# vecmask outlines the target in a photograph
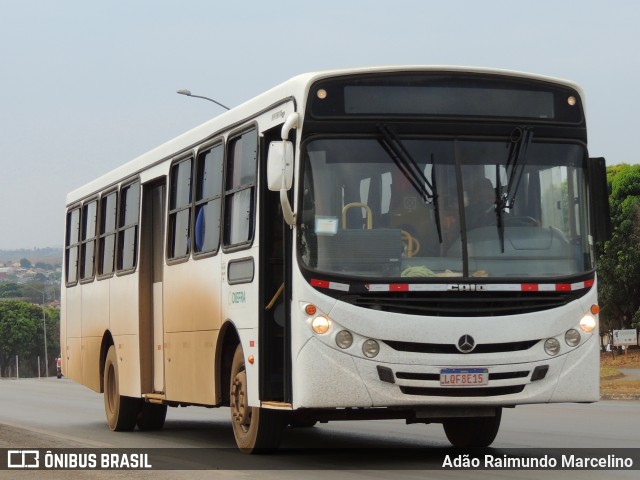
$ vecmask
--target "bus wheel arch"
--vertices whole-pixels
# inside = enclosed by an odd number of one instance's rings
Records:
[[[234,355],[237,347],[240,343],[240,339],[236,328],[232,321],[228,320],[222,325],[218,336],[216,348],[216,364],[215,368],[216,376],[216,389],[217,403],[222,406],[230,406],[230,395],[229,388],[231,369]]]
[[[99,371],[100,393],[104,393],[104,371],[107,354],[109,349],[114,343],[111,333],[107,330],[104,334],[102,339],[100,351],[100,358]]]

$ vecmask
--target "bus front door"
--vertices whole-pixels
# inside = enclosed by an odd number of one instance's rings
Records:
[[[141,359],[142,393],[164,393],[165,388],[164,379],[164,349],[163,288],[164,245],[165,233],[165,201],[166,179],[143,185],[142,223],[140,257],[141,268],[140,273],[140,312],[140,343]]]

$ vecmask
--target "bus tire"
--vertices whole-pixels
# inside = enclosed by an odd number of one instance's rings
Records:
[[[104,373],[104,404],[107,421],[109,428],[113,431],[130,431],[134,429],[140,409],[140,399],[126,396],[120,395],[119,390],[119,381],[117,357],[115,347],[112,345],[109,349],[105,360]]]
[[[248,399],[246,369],[242,346],[238,344],[233,359],[230,378],[230,406],[232,427],[237,446],[244,453],[266,453],[278,447],[283,430],[287,423],[288,417],[285,412],[249,406]]]
[[[443,425],[446,436],[452,445],[459,448],[478,447],[487,447],[492,444],[496,437],[500,426],[502,409],[497,407],[495,416],[491,417],[454,418],[443,421]]]
[[[146,431],[161,430],[163,427],[165,422],[167,410],[167,405],[148,403],[144,402],[141,406],[137,419],[137,425],[140,431]]]

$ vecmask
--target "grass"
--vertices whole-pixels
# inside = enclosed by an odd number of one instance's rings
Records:
[[[621,373],[619,369],[640,369],[640,350],[633,350],[623,354],[616,352],[615,356],[610,352],[601,354],[601,369],[600,373],[601,385],[601,396],[604,398],[640,398],[640,380],[627,378]]]
[[[633,368],[640,369],[640,350],[632,350],[625,354],[616,352],[614,357],[611,352],[601,353],[601,367],[626,368]]]

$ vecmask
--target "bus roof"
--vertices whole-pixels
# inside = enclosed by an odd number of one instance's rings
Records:
[[[406,65],[404,66],[383,66],[329,70],[307,73],[296,76],[265,92],[239,105],[143,154],[81,187],[74,190],[67,195],[66,202],[67,206],[74,204],[131,177],[152,166],[172,158],[195,147],[200,144],[242,124],[259,113],[293,97],[298,100],[298,112],[306,107],[302,101],[312,83],[325,78],[371,73],[426,72],[473,73],[514,77],[540,81],[563,85],[575,89],[584,98],[582,90],[575,83],[565,80],[527,73],[500,69],[473,67],[431,65],[433,66]]]

